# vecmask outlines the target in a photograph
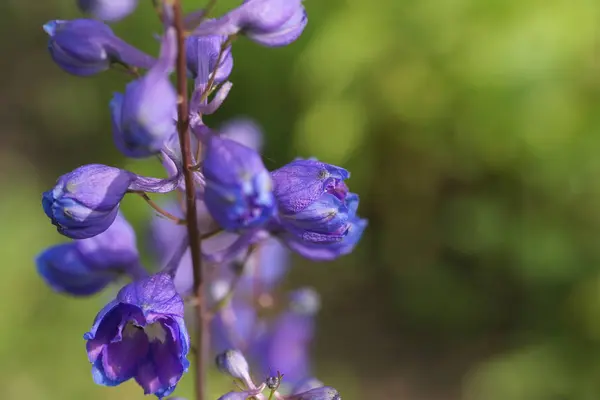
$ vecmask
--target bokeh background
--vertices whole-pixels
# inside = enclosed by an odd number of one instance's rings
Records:
[[[437,400],[596,400],[600,398],[600,23],[600,3],[593,0],[306,0],[310,23],[301,39],[285,49],[267,49],[245,40],[235,42],[234,88],[224,107],[207,122],[214,125],[237,115],[253,117],[267,133],[266,165],[273,169],[298,156],[314,156],[352,170],[351,189],[361,195],[360,213],[370,219],[369,230],[353,255],[329,264],[296,261],[286,286],[314,285],[322,292],[323,304],[314,351],[317,376],[340,390],[344,399]],[[60,175],[84,163],[98,162],[130,168],[140,173],[159,174],[161,168],[151,162],[125,160],[113,147],[110,132],[108,102],[113,92],[121,90],[127,78],[114,71],[89,79],[72,78],[57,68],[48,57],[42,24],[51,19],[78,16],[72,0],[3,0],[0,4],[0,235],[2,267],[0,282],[0,386],[6,399],[133,399],[143,397],[135,383],[111,390],[93,385],[82,336],[110,294],[76,300],[53,294],[36,274],[33,259],[41,249],[62,240],[41,211],[40,196]],[[158,45],[151,35],[160,28],[148,1],[142,1],[138,13],[113,27],[125,39],[154,54]],[[136,225],[143,246],[143,229],[150,212],[137,197],[125,200],[124,211]],[[214,373],[210,383],[215,399],[227,386],[227,380]],[[191,395],[192,381],[187,376],[176,394]],[[187,9],[202,8],[202,0],[185,0]],[[221,0],[217,11],[225,11],[234,2]]]

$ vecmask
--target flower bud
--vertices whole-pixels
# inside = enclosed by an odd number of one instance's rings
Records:
[[[137,277],[140,273],[139,258],[133,229],[123,217],[118,215],[113,224],[104,232],[94,237],[75,241],[51,247],[40,254],[36,260],[38,272],[55,291],[76,296],[84,296],[93,294],[101,290],[108,284],[126,272]]]
[[[125,171],[115,168],[97,164],[90,164],[79,168],[59,178],[55,187],[51,190],[44,193],[42,201],[45,212],[60,233],[74,239],[83,239],[92,237],[106,230],[112,224],[116,217],[120,202],[126,193],[131,181],[131,176]]]
[[[248,363],[242,353],[236,350],[228,350],[216,356],[216,365],[220,371],[234,378],[242,380],[248,388],[253,388],[254,386],[251,380],[250,376]]]
[[[205,36],[213,34],[224,35],[232,35],[242,33],[252,40],[265,46],[274,47],[287,45],[296,40],[303,31],[307,23],[307,16],[301,0],[246,0],[243,4],[220,18],[205,21],[194,31],[195,35]]]
[[[78,168],[60,177],[54,188],[43,193],[42,204],[44,211],[61,234],[74,239],[86,239],[97,235],[107,230],[116,218],[120,202],[128,190],[163,193],[175,190],[181,179],[181,173],[167,179],[162,179],[139,176],[128,171],[99,164],[89,164]]]
[[[169,79],[169,75],[174,65],[176,54],[175,32],[172,27],[166,33],[163,39],[159,60],[148,72],[145,76],[128,84],[124,94],[115,93],[110,105],[113,129],[113,138],[118,149],[127,156],[136,158],[147,157],[159,153],[165,142],[176,130],[175,120],[177,101],[177,95]]]
[[[301,393],[292,395],[286,398],[289,400],[342,400],[342,399],[338,392],[332,387],[325,386],[323,387],[317,388]]]
[[[105,71],[114,63],[119,63],[135,67],[148,68],[154,63],[154,59],[118,38],[108,26],[99,21],[88,19],[78,19],[70,21],[54,20],[46,23],[43,27],[49,37],[48,48],[51,56],[57,65],[70,74],[81,76],[90,76]]]
[[[120,20],[132,13],[136,8],[138,1],[136,0],[77,0],[77,3],[80,9],[84,12],[93,15],[95,18],[111,22]]]
[[[275,202],[272,191],[272,183],[270,175],[264,166],[259,155],[253,150],[232,140],[213,136],[208,138],[208,142],[205,147],[205,157],[203,163],[203,172],[206,180],[205,201],[207,208],[212,216],[223,229],[230,231],[237,231],[245,229],[257,228],[264,224],[275,214]]]

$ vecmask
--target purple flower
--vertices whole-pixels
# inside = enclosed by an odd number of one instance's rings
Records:
[[[358,195],[349,192],[344,180],[349,178],[349,173],[344,169],[312,159],[306,160],[298,159],[271,173],[274,183],[274,193],[278,203],[280,226],[282,230],[279,234],[292,249],[304,255],[317,260],[332,259],[349,252],[359,239],[367,223],[356,216],[358,204]]]
[[[234,298],[230,303],[213,316],[210,324],[212,345],[215,352],[222,352],[228,349],[245,349],[252,341],[255,333],[254,330],[257,320],[256,309],[247,303]]]
[[[89,19],[78,19],[70,21],[54,20],[46,23],[43,27],[49,36],[48,48],[51,56],[57,65],[70,74],[81,76],[90,76],[106,70],[114,63],[126,64],[133,67],[148,68],[155,62],[153,58],[149,56],[115,36],[112,30],[106,25],[101,22]]]
[[[313,260],[330,260],[350,252],[359,240],[367,223],[356,216],[358,205],[358,195],[349,192],[344,180],[351,176],[345,169],[312,159],[306,160],[298,159],[271,173],[275,186],[273,191],[277,200],[279,211],[280,237],[295,251]]]
[[[258,228],[271,219],[275,211],[275,201],[273,195],[271,178],[260,157],[255,151],[232,140],[210,136],[205,147],[205,157],[203,163],[203,171],[206,182],[204,198],[207,208],[212,216],[223,229],[230,231]]]
[[[186,53],[188,70],[197,81],[197,85],[200,83],[205,84],[208,82],[210,75],[216,68],[215,83],[220,83],[226,81],[231,72],[233,67],[233,58],[231,52],[231,45],[225,49],[217,69],[216,64],[221,47],[228,37],[215,35],[211,36],[195,36],[191,35],[186,40]]]
[[[128,84],[124,94],[115,93],[110,105],[113,129],[113,138],[118,149],[127,156],[138,158],[151,156],[160,152],[164,144],[176,130],[175,120],[177,101],[177,94],[168,78],[174,66],[176,54],[176,41],[174,28],[169,28],[163,38],[159,60],[148,72],[144,77]]]
[[[138,1],[136,0],[77,0],[77,4],[82,11],[86,13],[92,14],[95,18],[107,21],[117,21],[132,13],[136,8]]]
[[[121,275],[127,273],[135,277],[143,274],[143,270],[139,263],[139,256],[136,245],[135,232],[126,220],[119,214],[112,225],[104,232],[92,238],[79,240],[51,247],[40,254],[36,260],[38,272],[55,291],[78,296],[86,296],[98,292]]]
[[[316,388],[305,392],[296,394],[286,397],[287,400],[342,400],[338,392],[332,387],[325,386],[323,387]]]
[[[115,386],[132,378],[143,388],[145,394],[153,394],[160,398],[167,396],[174,390],[183,373],[187,371],[189,364],[186,358],[190,346],[189,337],[183,320],[184,310],[183,301],[176,291],[171,278],[166,274],[160,273],[130,284],[122,288],[115,299],[106,305],[97,316],[91,330],[83,336],[87,343],[88,359],[93,366],[92,373],[96,383],[108,386]]]
[[[142,177],[125,170],[98,164],[90,164],[78,168],[60,177],[54,189],[44,192],[42,199],[43,210],[61,234],[74,239],[83,239],[95,236],[107,230],[116,218],[120,202],[128,191],[158,192],[162,193],[174,190],[182,177],[178,175],[168,179]]]
[[[261,242],[254,251],[247,261],[244,270],[244,274],[238,284],[236,291],[239,294],[252,294],[259,295],[262,293],[272,291],[279,282],[283,279],[289,268],[289,250],[274,238],[270,238]],[[259,293],[254,293],[257,289]]]
[[[293,235],[285,234],[282,236],[286,244],[293,250],[304,257],[316,261],[329,261],[344,255],[351,253],[358,242],[361,238],[364,231],[368,224],[368,220],[355,217],[349,220],[347,233],[339,242],[324,244],[311,243],[304,241]]]
[[[195,30],[193,34],[204,36],[213,34],[222,35],[231,35],[242,33],[254,41],[265,46],[274,47],[287,45],[296,40],[303,31],[307,23],[307,16],[301,0],[245,0],[243,4],[220,18],[205,21]]]
[[[253,121],[247,118],[237,118],[224,123],[219,129],[221,136],[235,141],[259,152],[263,146],[263,136],[262,129]]]
[[[278,371],[285,376],[285,381],[294,384],[310,375],[310,362],[309,347],[314,335],[314,316],[319,307],[319,296],[313,289],[302,289],[291,293],[289,309],[276,320],[273,327],[257,344],[253,352],[259,361],[262,373],[268,375],[274,371]]]

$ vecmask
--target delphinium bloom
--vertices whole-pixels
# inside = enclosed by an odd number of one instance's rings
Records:
[[[267,222],[275,213],[275,201],[272,191],[272,180],[259,155],[253,150],[233,140],[212,136],[207,141],[203,166],[203,171],[206,182],[204,197],[207,208],[213,217],[225,230],[236,231],[259,227]]]
[[[306,160],[298,159],[271,173],[275,184],[274,193],[278,203],[279,236],[294,250],[308,258],[316,260],[329,260],[350,253],[362,235],[367,222],[356,215],[359,200],[357,195],[349,191],[344,181],[351,175],[345,169],[312,159]]]
[[[60,177],[55,187],[42,195],[42,202],[44,211],[61,234],[74,239],[83,239],[92,237],[105,231],[113,222],[117,215],[121,201],[128,191],[134,191],[163,193],[173,191],[177,186],[182,176],[178,175],[168,179],[163,179],[143,177],[125,170],[98,164],[90,164],[78,168]]]
[[[220,18],[203,22],[194,32],[195,35],[219,34],[224,35],[242,34],[262,45],[271,47],[284,46],[293,42],[301,35],[307,23],[306,13],[301,0],[245,0],[243,4]]]
[[[56,291],[78,296],[89,295],[99,291],[123,275],[128,275],[134,278],[138,278],[144,275],[144,269],[140,264],[139,255],[136,245],[135,232],[123,216],[118,215],[112,225],[104,232],[91,238],[74,241],[50,247],[39,255],[36,260],[38,271],[48,284]]]
[[[146,394],[154,394],[161,398],[170,394],[189,365],[186,357],[190,347],[189,338],[184,321],[184,306],[183,301],[176,291],[171,277],[163,272],[127,285],[120,290],[115,300],[111,301],[99,312],[91,329],[84,337],[87,341],[88,357],[93,366],[93,377],[96,382],[103,385],[114,386],[133,378],[140,384]]]
[[[307,16],[301,0],[247,0],[221,17],[209,18],[207,9],[182,17],[180,0],[154,2],[163,27],[158,59],[148,55],[118,38],[109,26],[94,19],[54,20],[44,25],[51,57],[60,68],[76,76],[91,76],[116,66],[134,77],[121,94],[115,94],[109,106],[114,144],[127,158],[158,157],[165,168],[168,178],[145,177],[123,169],[99,164],[85,164],[60,177],[54,186],[42,195],[42,208],[59,233],[74,240],[42,251],[36,260],[39,274],[56,291],[77,296],[93,295],[125,276],[131,279],[99,313],[85,338],[94,381],[110,387],[134,378],[146,393],[162,398],[171,394],[188,367],[189,335],[185,323],[184,296],[196,310],[190,317],[200,331],[211,328],[218,369],[242,383],[238,390],[225,394],[220,400],[273,399],[304,400],[340,400],[338,392],[311,377],[310,349],[319,301],[313,289],[294,290],[282,312],[272,315],[281,298],[277,287],[289,268],[290,249],[312,260],[334,259],[353,250],[367,223],[357,216],[358,195],[350,193],[344,181],[350,177],[345,169],[314,160],[297,160],[269,173],[260,155],[263,139],[259,127],[248,119],[235,119],[215,129],[205,125],[204,116],[217,112],[232,89],[233,41],[241,35],[267,47],[282,46],[294,42],[306,28]],[[128,193],[137,195],[157,212],[152,225],[154,266],[142,267],[133,229],[120,213],[121,202]],[[76,0],[82,11],[104,21],[118,21],[135,10],[138,0]],[[147,193],[175,193],[176,202],[153,201]],[[202,363],[206,345],[199,341],[197,362]],[[262,375],[260,382],[253,381],[250,365]],[[177,91],[169,80],[174,69],[177,75]],[[186,85],[188,76],[195,81],[189,96]],[[249,364],[240,350],[249,354]]]
[[[44,29],[49,36],[48,48],[52,58],[59,67],[71,74],[81,76],[90,76],[107,70],[114,64],[121,64],[133,67],[148,68],[154,64],[154,59],[117,37],[109,27],[101,22],[89,19],[77,19],[72,21],[60,20],[50,21],[44,25]]]
[[[174,66],[176,54],[176,41],[174,28],[170,28],[165,34],[163,39],[160,57],[144,77],[138,79],[128,84],[123,95],[116,93],[111,101],[110,106],[113,125],[113,135],[116,147],[128,157],[147,157],[159,153],[165,142],[176,130],[174,117],[176,112],[177,95],[168,77]]]

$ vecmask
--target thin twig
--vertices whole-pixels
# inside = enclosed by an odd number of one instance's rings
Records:
[[[174,24],[177,34],[177,40],[178,50],[176,70],[177,78],[177,90],[180,101],[178,105],[178,121],[177,125],[181,148],[182,157],[184,166],[183,171],[186,189],[186,214],[188,233],[190,244],[194,282],[193,291],[198,301],[196,309],[196,345],[197,349],[196,358],[196,377],[195,382],[196,400],[206,400],[207,383],[206,374],[208,365],[209,343],[207,320],[204,315],[206,310],[205,285],[203,277],[201,254],[201,241],[197,218],[196,205],[196,192],[194,184],[193,173],[190,168],[193,163],[192,158],[191,139],[189,133],[189,114],[187,80],[187,70],[185,50],[185,33],[181,3],[181,0],[173,0]]]
[[[186,224],[186,220],[182,219],[167,211],[162,208],[149,197],[146,193],[142,192],[135,192],[145,200],[148,204],[152,208],[156,211],[161,215],[181,225]]]

